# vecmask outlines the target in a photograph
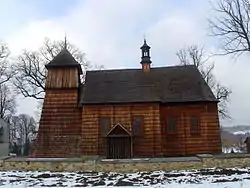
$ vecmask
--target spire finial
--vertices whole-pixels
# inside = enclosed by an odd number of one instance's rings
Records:
[[[64,49],[67,49],[67,39],[66,34],[65,32],[64,43]]]
[[[144,33],[143,38],[144,38],[144,42],[146,45],[146,35]]]

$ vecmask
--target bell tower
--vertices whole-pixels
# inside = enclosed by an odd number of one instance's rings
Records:
[[[45,95],[39,126],[38,134],[33,153],[32,152],[31,157],[75,157],[80,155],[81,151],[80,143],[81,141],[81,114],[82,108],[78,107],[79,95],[79,89],[81,84],[80,79],[80,75],[83,73],[80,65],[74,58],[68,50],[66,40],[64,47],[56,57],[45,66],[47,70],[47,74],[45,86]]]
[[[141,47],[141,49],[140,47],[142,55],[141,57],[141,61],[140,63],[142,64],[142,68],[143,72],[150,72],[150,66],[152,62],[151,63],[150,54],[150,45],[149,47],[146,41],[146,39],[144,39],[144,43]]]

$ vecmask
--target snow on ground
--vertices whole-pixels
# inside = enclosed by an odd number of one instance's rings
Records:
[[[9,188],[22,187],[83,187],[90,186],[105,187],[109,186],[116,187],[142,187],[165,188],[163,187],[172,188],[243,188],[250,188],[250,168],[240,169],[236,168],[224,169],[218,169],[213,169],[194,170],[186,171],[168,171],[146,172],[141,172],[125,174],[112,172],[108,173],[94,172],[78,172],[74,173],[68,172],[63,172],[59,173],[31,171],[26,172],[16,171],[12,171],[0,172],[0,187]]]
[[[245,131],[241,131],[233,132],[234,135],[242,135],[249,134],[250,132],[250,130],[243,130]]]
[[[240,149],[236,147],[222,147],[222,152],[225,153],[232,153],[232,151],[235,153],[243,153],[245,152]]]

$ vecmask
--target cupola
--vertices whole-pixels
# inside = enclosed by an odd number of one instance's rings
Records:
[[[143,72],[150,72],[150,64],[152,63],[150,57],[150,45],[149,47],[146,41],[146,39],[144,39],[144,43],[141,47],[141,49],[140,47],[142,55],[141,57],[141,61],[140,63],[142,64],[142,68]]]

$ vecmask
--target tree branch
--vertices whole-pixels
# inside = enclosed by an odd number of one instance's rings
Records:
[[[213,8],[216,16],[213,18],[208,20],[209,23],[210,35],[217,38],[221,41],[220,47],[222,51],[217,55],[228,55],[230,54],[238,56],[245,52],[249,52],[250,50],[249,26],[250,20],[250,14],[249,16],[250,9],[250,5],[249,0],[219,0],[218,4]]]
[[[63,48],[63,41],[52,41],[46,38],[42,47],[37,51],[30,51],[24,50],[20,56],[18,57],[17,62],[12,68],[18,73],[14,76],[13,83],[17,92],[17,93],[21,94],[25,97],[31,97],[39,100],[44,99],[45,89],[45,84],[47,72],[45,65],[51,61]],[[90,66],[89,62],[85,60],[85,55],[82,51],[71,44],[68,44],[68,49],[72,54],[77,61],[81,64],[84,73]],[[81,78],[84,79],[84,74]]]
[[[181,65],[194,65],[197,67],[201,74],[203,78],[207,83],[213,92],[215,97],[220,101],[218,105],[218,111],[221,117],[224,118],[231,118],[228,114],[228,103],[229,97],[231,93],[231,90],[230,90],[224,86],[223,86],[216,80],[214,75],[213,73],[214,67],[214,63],[211,63],[209,59],[210,57],[205,51],[203,46],[201,47],[200,47],[196,45],[193,45],[186,48],[180,49],[179,49],[176,54],[179,59]]]

